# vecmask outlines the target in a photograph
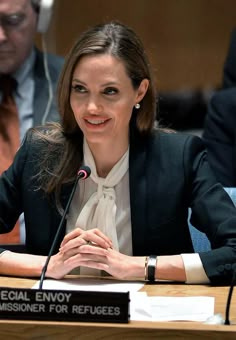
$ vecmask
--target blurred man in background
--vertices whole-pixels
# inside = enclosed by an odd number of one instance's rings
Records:
[[[35,36],[38,29],[38,23],[42,1],[38,0],[0,0],[0,103],[0,174],[10,165],[17,150],[26,132],[30,127],[43,124],[48,121],[55,121],[59,119],[55,97],[55,93],[58,79],[63,63],[63,58],[54,55],[50,55],[40,51],[35,47],[34,42]],[[14,236],[10,234],[0,235],[0,243],[7,242],[13,243],[18,242],[19,235]]]

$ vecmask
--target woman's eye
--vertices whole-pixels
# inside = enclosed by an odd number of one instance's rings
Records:
[[[116,88],[108,87],[110,88],[106,88],[104,91],[104,94],[113,95],[119,92],[118,91]]]
[[[81,85],[75,84],[77,85],[73,85],[72,88],[75,92],[84,93],[88,92],[87,91],[85,87]]]

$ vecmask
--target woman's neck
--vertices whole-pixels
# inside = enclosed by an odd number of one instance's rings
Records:
[[[122,157],[126,152],[128,148],[128,143],[124,143],[123,145],[119,145],[118,147],[108,145],[94,144],[89,144],[89,147],[92,153],[96,167],[97,173],[99,177],[105,178],[114,166]]]

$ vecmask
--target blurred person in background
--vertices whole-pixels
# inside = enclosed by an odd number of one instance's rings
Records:
[[[38,22],[42,1],[38,0],[0,0],[0,103],[0,174],[9,167],[13,160],[15,154],[27,130],[31,127],[36,125],[43,124],[48,121],[57,121],[59,117],[54,96],[58,78],[60,72],[63,64],[63,58],[43,52],[36,48],[34,44],[35,35],[38,30]],[[9,235],[7,238],[13,243],[17,241],[18,236]],[[0,243],[7,241],[5,237],[0,236]]]
[[[236,187],[236,29],[234,29],[231,36],[228,52],[224,66],[222,88],[218,91],[216,91],[209,104],[204,126],[203,138],[207,148],[209,162],[218,180],[226,187]]]

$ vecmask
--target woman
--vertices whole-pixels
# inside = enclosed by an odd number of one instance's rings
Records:
[[[60,221],[61,213],[67,202],[79,168],[83,163],[91,168],[91,176],[84,181],[80,181],[73,199],[63,233],[55,253],[51,259],[46,273],[47,277],[60,278],[74,270],[87,273],[101,271],[118,278],[129,278],[142,277],[152,281],[156,279],[176,280],[188,283],[204,283],[221,284],[230,282],[236,257],[236,211],[230,199],[214,178],[208,166],[203,145],[198,137],[166,132],[160,129],[154,130],[156,93],[150,67],[141,42],[133,31],[120,23],[111,23],[95,27],[82,34],[67,57],[59,84],[59,108],[61,115],[61,123],[29,132],[12,165],[0,180],[0,224],[2,233],[11,230],[21,212],[25,213],[27,254],[18,254],[3,250],[0,259],[0,273],[10,275],[36,276],[40,274]],[[211,242],[212,250],[206,253],[194,254],[187,222],[188,207],[192,208],[192,223],[206,233]]]

